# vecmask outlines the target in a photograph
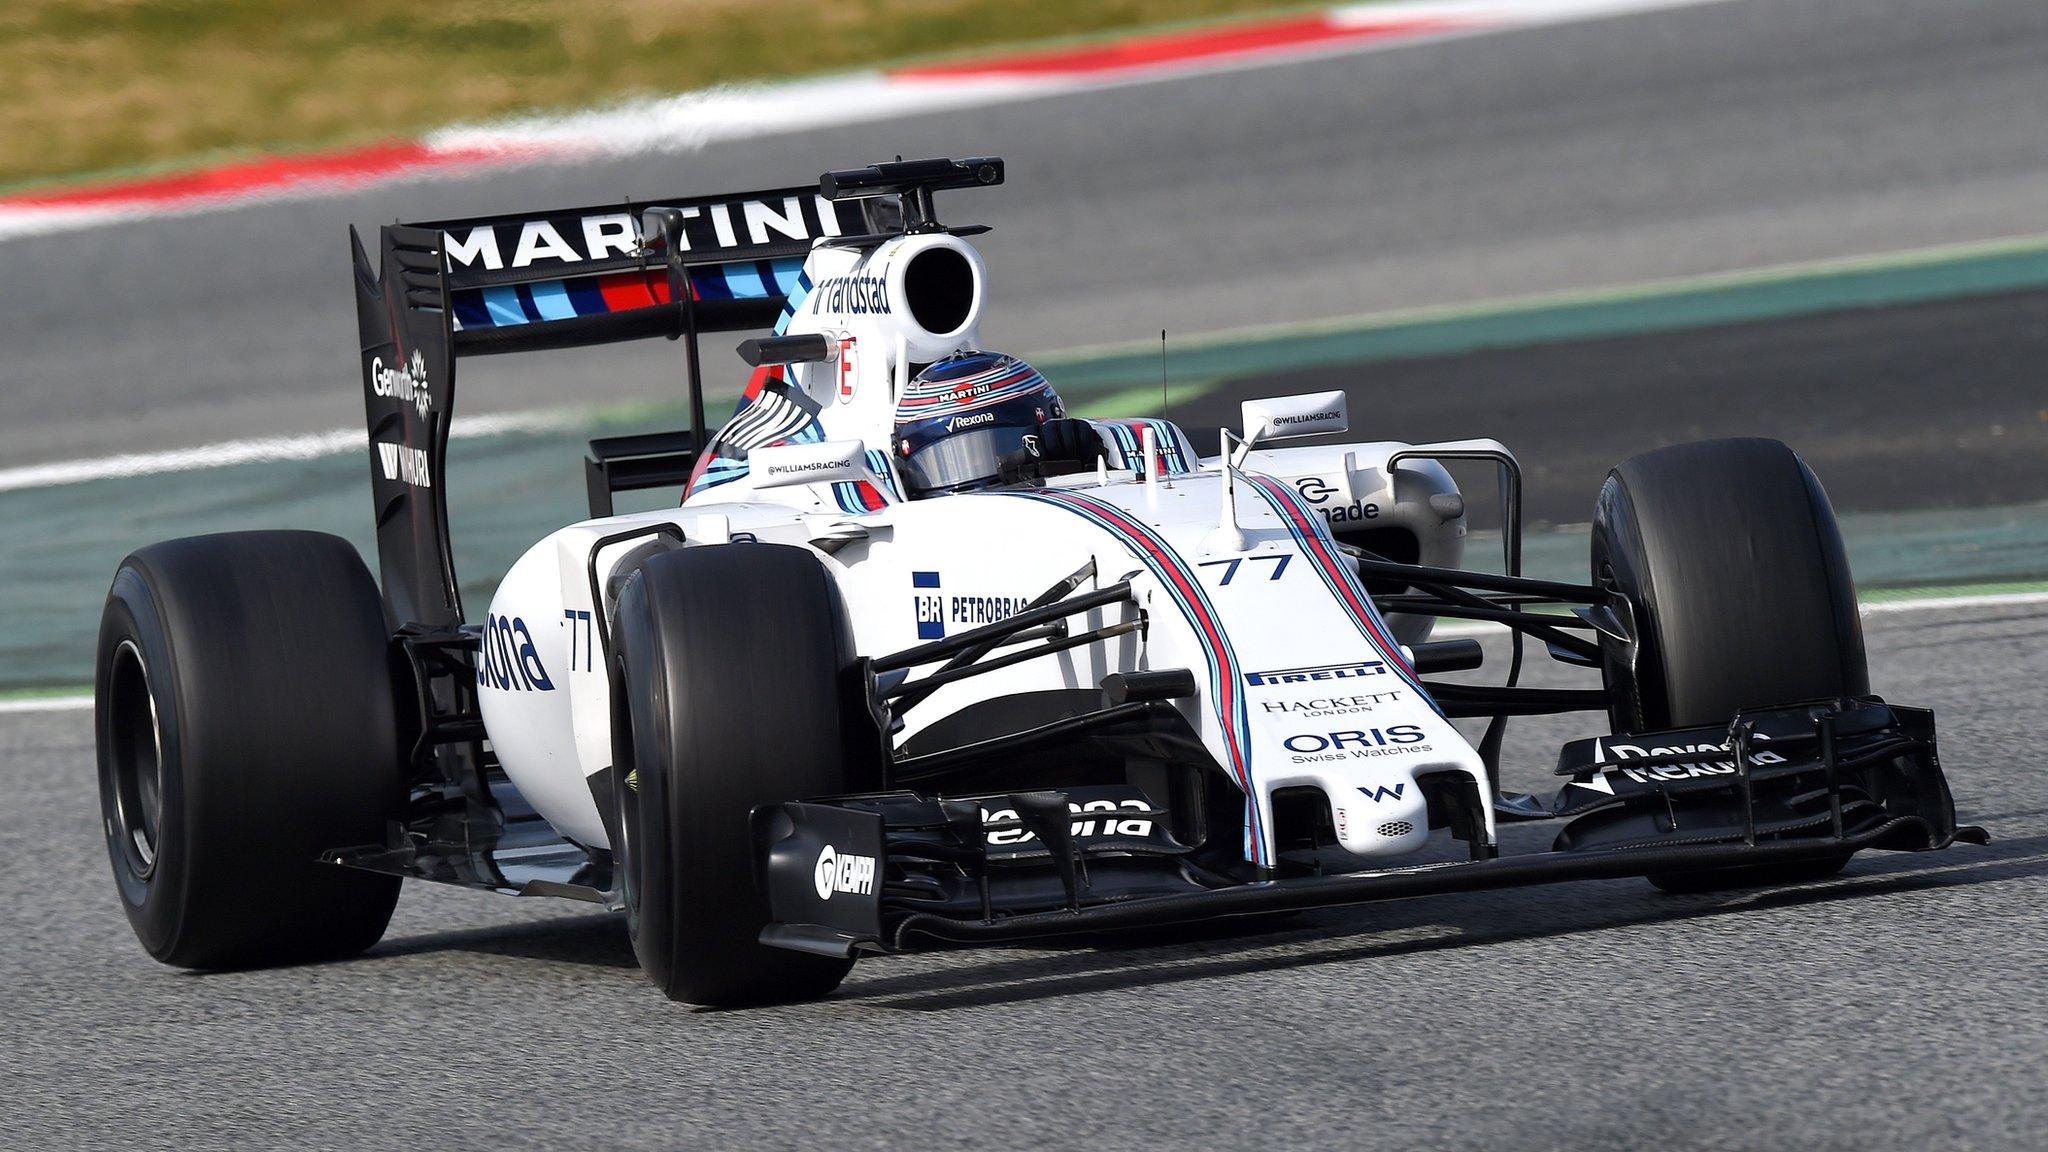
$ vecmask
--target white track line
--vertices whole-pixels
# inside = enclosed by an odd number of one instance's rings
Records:
[[[1921,597],[1893,600],[1867,601],[1859,604],[1859,615],[1868,616],[1964,608],[2040,605],[2048,603],[2048,591]],[[1492,622],[1459,622],[1442,625],[1432,630],[1431,639],[1483,638],[1506,632],[1506,625]]]
[[[345,429],[316,433],[230,441],[189,448],[76,461],[65,461],[0,469],[0,492],[42,488],[102,480],[201,470],[250,463],[306,460],[367,450],[367,434],[363,430]],[[576,414],[561,410],[458,417],[451,431],[451,439],[464,439],[514,433],[558,431],[578,426]]]
[[[1441,20],[1444,26],[1403,29],[1381,39],[1314,41],[1240,50],[1094,72],[1003,73],[999,64],[1008,53],[993,48],[989,74],[918,75],[916,70],[859,72],[804,80],[734,85],[633,101],[563,115],[523,117],[475,125],[455,125],[426,134],[422,141],[435,150],[485,150],[558,157],[592,153],[617,155],[690,151],[715,143],[1029,99],[1063,93],[1124,87],[1336,56],[1357,55],[1531,27],[1605,18],[1632,12],[1704,5],[1728,0],[1399,0],[1334,7],[1324,13],[1333,27],[1372,28]],[[1143,39],[1151,30],[1135,29],[1131,38]]]
[[[862,73],[780,84],[733,85],[653,99],[631,101],[562,116],[534,116],[479,125],[458,125],[429,133],[423,140],[435,150],[495,149],[528,151],[546,155],[616,155],[693,151],[715,143],[853,124],[1002,102],[1073,89],[1073,83],[1054,79],[967,78],[943,81],[893,80],[880,73]]]
[[[1881,601],[1861,604],[1859,609],[1864,616],[1954,608],[2010,606],[2048,604],[2048,591],[1990,594],[1978,596],[1964,595]]]
[[[0,700],[0,714],[68,711],[90,709],[95,701],[91,695],[76,695],[10,700]]]

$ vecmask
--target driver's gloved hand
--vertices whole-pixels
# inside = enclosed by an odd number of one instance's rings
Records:
[[[1034,481],[1048,476],[1074,473],[1092,468],[1104,455],[1101,437],[1088,420],[1060,418],[1042,421],[1036,433],[1024,437],[1023,447],[1007,455],[1000,463],[999,481],[1006,484]]]
[[[1084,419],[1059,418],[1042,421],[1038,435],[1038,451],[1045,475],[1065,474],[1093,468],[1104,455],[1102,439],[1092,423]]]

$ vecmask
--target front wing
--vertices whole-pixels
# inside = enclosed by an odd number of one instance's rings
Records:
[[[1217,918],[1323,908],[1424,895],[1561,882],[1787,865],[1838,858],[1865,849],[1924,851],[1989,840],[1981,828],[1959,827],[1935,750],[1931,714],[1864,697],[1741,713],[1727,729],[1637,734],[1567,745],[1558,772],[1571,778],[1547,806],[1548,816],[1567,821],[1549,852],[1318,876],[1236,882],[1198,863],[1197,854],[1165,832],[1164,812],[1108,789],[1032,792],[991,798],[945,799],[898,792],[765,806],[753,813],[757,860],[772,912],[763,943],[833,956],[903,950],[927,944],[987,944],[1063,934],[1151,927]]]

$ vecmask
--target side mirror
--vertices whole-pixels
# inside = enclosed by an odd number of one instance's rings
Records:
[[[775,445],[752,449],[748,454],[749,476],[755,488],[760,489],[834,482],[877,479],[867,464],[864,442],[857,440],[837,440],[814,443]]]
[[[1348,406],[1346,392],[1336,391],[1243,401],[1241,408],[1244,447],[1249,448],[1259,442],[1348,431]]]

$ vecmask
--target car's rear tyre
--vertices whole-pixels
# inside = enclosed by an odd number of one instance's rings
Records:
[[[147,951],[164,963],[193,968],[223,968],[341,957],[363,951],[381,938],[398,895],[400,881],[320,862],[325,850],[380,841],[405,799],[385,622],[376,586],[351,544],[311,531],[227,533],[168,541],[141,549],[122,561],[105,604],[97,651],[95,724],[102,813],[113,870],[131,926]]]
[[[1868,693],[1867,664],[1851,576],[1831,505],[1813,472],[1785,444],[1765,439],[1729,439],[1673,446],[1634,456],[1612,469],[1598,497],[1592,532],[1592,578],[1625,594],[1633,611],[1639,642],[1633,670],[1610,656],[1604,674],[1615,699],[1610,715],[1616,733],[1727,724],[1740,709]],[[1807,881],[1833,875],[1848,861],[1845,855],[1791,866],[1726,869],[1650,877],[1664,890],[1691,892]]]
[[[800,548],[733,543],[663,552],[644,559],[622,586],[614,619],[614,681],[624,702],[615,745],[615,851],[634,950],[644,971],[672,1000],[726,1006],[800,1000],[826,995],[844,979],[852,963],[760,945],[769,910],[756,882],[749,814],[758,805],[851,791],[845,675],[854,657],[849,627],[836,587],[813,556]]]

